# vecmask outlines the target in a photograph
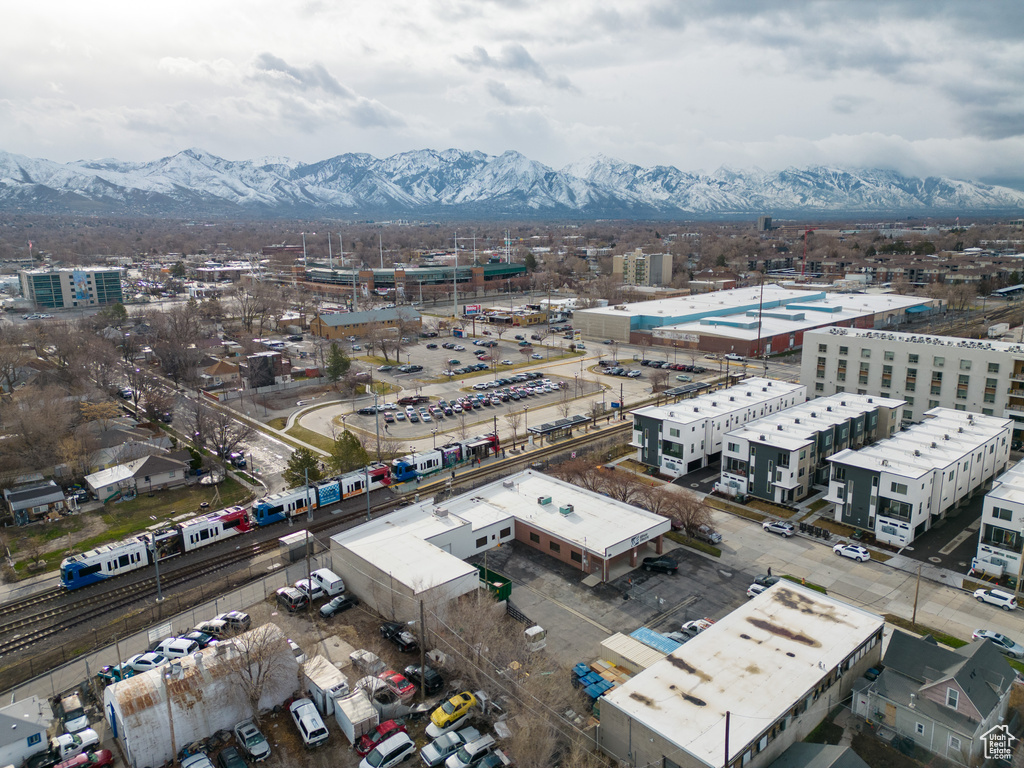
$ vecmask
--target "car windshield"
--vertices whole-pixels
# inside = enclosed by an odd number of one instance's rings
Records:
[[[457,704],[450,701],[446,701],[441,707],[444,712],[449,715],[455,712],[457,707]]]
[[[367,755],[366,760],[367,763],[374,768],[380,766],[384,758],[384,754],[379,749],[375,749]]]

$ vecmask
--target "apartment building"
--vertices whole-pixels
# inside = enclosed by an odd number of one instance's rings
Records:
[[[835,505],[833,518],[837,521],[873,533],[879,542],[900,546],[908,545],[1005,470],[1008,465],[1012,420],[943,408],[933,408],[924,414],[925,419],[885,440],[859,450],[846,449],[828,458],[832,466],[827,500]]]
[[[672,253],[654,254],[644,254],[642,250],[638,248],[631,252],[613,256],[612,272],[613,276],[621,276],[624,285],[647,286],[655,286],[670,283],[672,279],[673,261]]]
[[[926,412],[937,407],[1013,419],[1016,439],[1024,439],[1020,432],[1024,427],[1024,344],[830,326],[805,332],[800,380],[807,385],[809,397],[814,398],[841,392],[850,392],[902,399],[907,403],[903,416],[909,421],[920,421]]]
[[[720,459],[724,434],[748,422],[804,402],[806,398],[806,387],[791,382],[752,377],[732,387],[664,406],[650,406],[633,411],[634,423],[631,445],[637,449],[637,460],[667,476],[680,477]]]
[[[34,304],[35,309],[54,309],[103,306],[123,302],[121,279],[122,270],[118,268],[91,267],[80,269],[57,269],[21,270],[19,276],[23,296]]]
[[[1007,573],[1019,576],[1022,571],[1022,542],[1024,538],[1024,462],[1019,462],[997,478],[984,500],[977,553],[971,568],[1000,578]]]
[[[715,490],[734,496],[753,496],[777,503],[791,503],[807,496],[814,485],[827,485],[830,478],[829,456],[846,449],[857,449],[892,436],[902,423],[903,400],[845,393],[840,393],[800,404],[752,421],[726,434],[720,482]]]

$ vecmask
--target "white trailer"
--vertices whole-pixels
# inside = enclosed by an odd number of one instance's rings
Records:
[[[306,661],[303,665],[303,673],[310,697],[321,714],[328,718],[334,713],[336,699],[346,696],[350,693],[348,678],[323,656],[317,655]]]
[[[337,723],[353,746],[359,737],[372,731],[379,723],[379,717],[377,711],[372,705],[365,691],[357,690],[353,694],[336,700],[334,712]]]

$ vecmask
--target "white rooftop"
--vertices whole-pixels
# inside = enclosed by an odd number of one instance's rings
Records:
[[[883,629],[883,618],[799,585],[783,580],[737,609],[657,663],[604,696],[607,701],[707,765],[723,764],[726,712],[730,712],[730,759],[763,733],[767,726],[781,717],[869,637]]]
[[[1024,462],[1018,462],[997,478],[994,481],[992,489],[986,495],[986,499],[990,499],[996,502],[1002,501],[1008,503],[1024,504]]]
[[[735,411],[757,406],[764,402],[789,394],[799,398],[806,397],[806,388],[802,385],[787,381],[755,377],[744,380],[729,388],[707,393],[672,404],[660,406],[649,406],[634,410],[633,414],[663,421],[667,420],[677,423],[688,423],[727,414]]]
[[[889,438],[859,450],[846,449],[828,458],[830,462],[913,478],[918,478],[935,469],[943,469],[958,461],[1000,434],[1005,432],[1008,440],[1013,420],[944,408],[934,408],[925,413],[925,420]]]
[[[862,338],[919,345],[924,349],[931,347],[947,347],[979,349],[998,353],[1015,354],[1024,354],[1024,344],[985,339],[981,340],[903,332],[895,332],[843,327],[829,327],[816,329],[808,332],[818,335],[841,336]],[[809,342],[805,338],[805,345]]]
[[[837,393],[832,395],[815,399],[751,421],[737,429],[727,433],[728,437],[744,439],[755,442],[767,442],[774,446],[789,450],[793,450],[808,443],[819,432],[880,408],[895,408],[906,404],[905,400],[848,393]]]

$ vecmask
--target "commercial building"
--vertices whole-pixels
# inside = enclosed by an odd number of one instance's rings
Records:
[[[903,400],[843,393],[796,405],[750,422],[726,434],[719,490],[733,496],[753,496],[777,503],[791,503],[807,496],[814,485],[828,485],[830,474],[829,456],[848,448],[855,450],[891,436],[901,427]]]
[[[36,270],[24,270],[19,272],[22,295],[38,309],[57,309],[102,306],[123,302],[121,280],[122,270],[117,268],[91,267],[78,269]]]
[[[848,696],[857,678],[880,660],[883,618],[792,582],[781,581],[737,609],[601,699],[599,739],[601,749],[623,765],[692,768],[763,768],[812,731],[830,711]]]
[[[612,276],[621,276],[623,285],[636,286],[657,286],[671,282],[672,278],[673,257],[671,253],[653,254],[644,254],[642,250],[638,248],[633,251],[613,256],[612,267]]]
[[[1019,577],[1022,573],[1022,543],[1024,539],[1024,461],[1010,468],[998,477],[984,499],[976,558],[972,564],[973,570],[998,577],[1008,574]]]
[[[846,391],[904,399],[907,403],[904,414],[907,421],[919,421],[925,412],[940,407],[1014,419],[1018,440],[1024,427],[1024,345],[1004,342],[852,328],[823,328],[806,333],[800,380],[807,385],[810,398]]]
[[[404,326],[409,332],[418,333],[422,322],[420,313],[412,307],[399,307],[359,312],[319,314],[310,322],[309,331],[313,335],[332,340],[346,339],[350,336],[361,338],[373,327],[396,330]]]
[[[645,337],[655,345],[752,356],[777,353],[800,348],[803,344],[803,334],[814,329],[834,325],[868,328],[890,327],[907,320],[907,313],[928,312],[933,301],[927,298],[889,294],[830,294],[824,291],[806,291],[774,285],[695,294],[689,296],[576,310],[572,324],[587,337],[638,343]]]
[[[720,459],[725,434],[748,422],[804,402],[806,398],[806,387],[786,381],[757,378],[750,378],[732,387],[705,394],[670,405],[646,407],[633,411],[634,424],[630,446],[637,448],[637,460],[667,476],[678,477],[695,471]]]
[[[363,600],[381,613],[402,621],[418,618],[419,600],[435,605],[477,589],[477,570],[462,561],[513,540],[553,557],[585,573],[606,581],[614,564],[637,565],[643,553],[662,554],[662,536],[671,529],[669,519],[531,470],[527,470],[439,503],[423,501],[331,537],[332,567]]]
[[[526,276],[526,268],[523,264],[505,263],[488,263],[457,266],[402,267],[379,269],[334,269],[327,267],[295,268],[297,280],[304,280],[309,289],[319,294],[350,298],[355,290],[358,299],[372,294],[393,296],[397,299],[422,300],[423,296],[436,297],[439,288],[446,292],[455,284],[459,295],[472,292],[507,289],[507,281]]]
[[[925,414],[927,418],[890,438],[859,450],[846,449],[828,458],[832,466],[827,501],[835,503],[834,520],[873,533],[879,542],[903,547],[944,519],[949,511],[967,500],[1005,470],[1008,463],[1012,421],[1004,419],[936,407]]]

